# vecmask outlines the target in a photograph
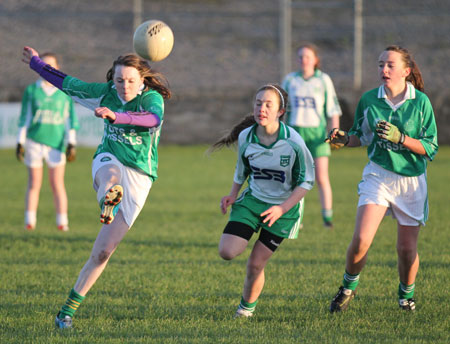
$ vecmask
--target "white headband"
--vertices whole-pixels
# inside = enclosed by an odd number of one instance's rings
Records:
[[[266,84],[268,85],[264,85],[263,88],[268,87],[269,87],[276,90],[278,93],[280,97],[281,101],[282,109],[286,108],[285,107],[284,98],[280,90],[276,87],[270,84]]]

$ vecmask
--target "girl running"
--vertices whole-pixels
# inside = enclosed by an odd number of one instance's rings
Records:
[[[258,89],[254,102],[253,115],[247,117],[233,129],[228,136],[215,143],[212,148],[219,148],[225,145],[229,146],[237,140],[239,152],[234,177],[234,181],[229,195],[223,197],[220,204],[222,213],[226,214],[228,206],[232,206],[229,221],[225,228],[219,244],[219,255],[226,260],[230,260],[244,252],[253,233],[260,231],[259,237],[253,248],[247,264],[247,269],[241,301],[236,312],[235,317],[252,317],[259,296],[263,288],[265,278],[264,269],[271,256],[285,238],[296,239],[303,215],[303,198],[314,185],[314,165],[312,157],[303,140],[297,132],[280,121],[286,110],[287,94],[279,85],[269,84]],[[238,198],[239,192],[246,179],[249,185]]]
[[[388,46],[380,55],[378,61],[378,71],[382,85],[362,95],[356,110],[354,123],[348,134],[344,130],[335,129],[331,131],[327,141],[338,148],[345,145],[351,147],[366,145],[369,161],[363,172],[363,177],[358,187],[359,199],[354,234],[347,251],[346,264],[343,283],[330,305],[330,312],[344,311],[354,297],[361,272],[366,262],[368,250],[385,215],[390,214],[397,220],[397,246],[399,279],[398,300],[400,308],[407,311],[415,311],[414,293],[416,276],[419,266],[419,257],[417,251],[417,244],[420,226],[425,224],[428,217],[428,203],[426,173],[427,161],[433,159],[438,150],[437,131],[433,110],[429,99],[423,92],[424,86],[420,70],[408,50],[398,46]]]

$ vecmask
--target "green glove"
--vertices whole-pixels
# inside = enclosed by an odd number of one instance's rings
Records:
[[[324,142],[325,142],[329,143],[332,149],[339,149],[348,144],[349,140],[348,133],[344,131],[337,128],[333,128],[330,132],[328,136],[325,140]]]
[[[376,132],[379,137],[390,141],[397,144],[399,143],[403,143],[405,138],[404,134],[400,132],[400,130],[394,125],[386,121],[382,120],[380,120],[377,124]]]
[[[23,162],[24,158],[24,155],[25,151],[23,147],[19,142],[16,147],[16,157],[18,161]]]

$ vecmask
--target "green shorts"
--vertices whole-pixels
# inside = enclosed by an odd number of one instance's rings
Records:
[[[257,232],[262,228],[275,235],[285,238],[293,239],[297,238],[303,216],[303,200],[301,201],[278,219],[270,228],[267,223],[263,223],[264,218],[259,215],[274,205],[262,201],[252,196],[247,188],[232,206],[229,221],[234,221],[244,223],[250,226]]]
[[[302,137],[313,158],[321,157],[326,156],[324,157],[328,157],[331,155],[331,151],[329,143],[325,143],[324,141],[326,137],[326,132],[321,128],[313,128],[293,127]]]

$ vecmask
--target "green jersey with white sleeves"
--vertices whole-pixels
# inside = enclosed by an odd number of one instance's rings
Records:
[[[316,70],[313,76],[307,79],[304,79],[301,71],[293,72],[287,75],[282,82],[282,86],[288,94],[289,98],[289,107],[287,113],[287,124],[294,127],[315,128],[319,136],[326,138],[327,120],[336,115],[341,116],[342,112],[338,100],[333,83],[329,75],[320,70]]]
[[[26,137],[38,143],[43,144],[56,149],[62,152],[65,150],[65,136],[67,129],[73,129],[77,130],[79,127],[79,123],[74,111],[73,100],[54,86],[43,87],[42,80],[38,81],[28,86],[25,90],[22,100],[21,114],[18,123],[19,128],[26,128]]]
[[[161,127],[163,122],[164,106],[163,98],[156,90],[150,90],[143,92],[128,102],[123,102],[119,97],[112,81],[105,83],[87,83],[71,76],[66,76],[63,82],[63,91],[70,95],[74,100],[88,108],[93,110],[98,107],[106,107],[115,112],[125,112],[129,111],[134,112],[150,112],[156,115],[160,118],[160,126],[153,128],[146,128],[137,126],[121,124],[112,124],[108,120],[104,119],[104,131],[102,141],[98,147],[95,156],[101,153],[108,152],[112,154],[124,165],[135,169],[149,175],[153,181],[157,178],[158,157],[157,148],[160,138]]]
[[[257,124],[243,130],[240,134],[238,140],[239,152],[234,177],[234,182],[242,184],[248,179],[249,188],[253,196],[261,201],[273,204],[280,204],[287,200],[295,187],[300,186],[308,190],[312,189],[314,182],[314,164],[313,159],[302,138],[294,129],[280,122],[280,126],[278,138],[272,145],[268,146],[261,144],[256,134]]]
[[[423,93],[415,89],[413,85],[408,82],[404,98],[400,103],[395,106],[388,100],[383,85],[363,94],[357,107],[353,126],[348,135],[355,135],[359,137],[362,145],[366,145],[369,159],[385,169],[406,176],[419,176],[425,172],[427,165],[427,159],[432,161],[438,150],[437,131],[433,109],[428,97]],[[376,125],[379,120],[385,120],[398,127],[401,132],[410,137],[419,140],[426,151],[426,155],[420,155],[412,152],[401,144],[396,144],[381,138],[376,133]]]

